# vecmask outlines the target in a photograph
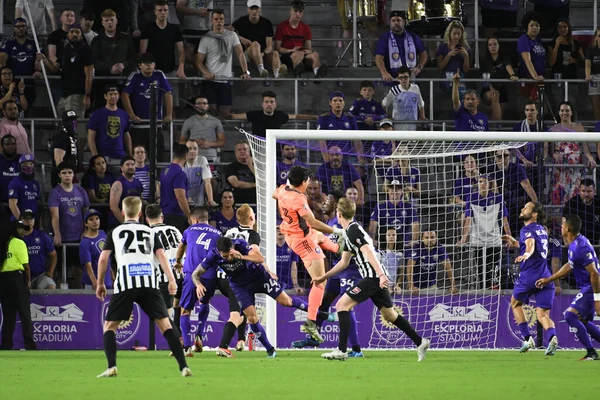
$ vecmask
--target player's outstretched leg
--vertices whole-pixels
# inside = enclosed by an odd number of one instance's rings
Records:
[[[587,352],[585,356],[579,360],[581,361],[596,360],[600,359],[597,352],[593,346],[589,335],[586,327],[580,319],[578,311],[573,308],[569,307],[564,314],[565,316],[565,320],[569,326],[575,329],[575,333],[579,340],[582,345],[586,348]]]
[[[247,319],[248,324],[250,328],[257,338],[267,351],[268,358],[276,358],[276,351],[268,339],[266,332],[260,323],[254,304],[244,309],[243,312]]]
[[[194,342],[194,348],[195,352],[202,352],[202,339],[205,335],[206,327],[207,320],[210,312],[210,304],[199,303],[198,318],[197,333]]]
[[[231,358],[234,356],[228,348],[231,341],[237,329],[242,322],[245,318],[241,316],[236,312],[231,312],[230,317],[223,331],[221,341],[215,353],[220,357]]]
[[[326,282],[317,285],[312,283],[308,298],[308,317],[306,322],[301,328],[302,331],[307,333],[314,339],[321,344],[324,340],[319,331],[319,327],[316,323],[319,308],[321,305],[324,295],[325,290],[324,290]],[[323,259],[317,259],[313,260],[303,260],[307,270],[312,279],[319,277],[325,274],[325,268]]]
[[[329,237],[325,235],[320,232],[317,232],[316,235],[317,242],[322,249],[330,251],[335,254],[340,255],[343,251],[345,247],[344,245],[345,243],[343,237],[339,238],[337,242],[332,241]]]
[[[550,316],[550,311],[549,307],[550,303],[547,305],[536,307],[536,312],[537,318],[540,323],[544,329],[545,335],[547,342],[547,348],[544,354],[548,356],[553,356],[556,352],[558,345],[558,339],[556,335],[555,325]],[[536,302],[541,300],[543,304],[543,298],[537,299],[541,296],[536,296]],[[554,292],[554,288],[551,288],[552,292]]]
[[[530,333],[529,328],[522,306],[522,301],[516,300],[513,295],[511,298],[511,306],[516,323],[520,331],[523,338],[523,341],[519,351],[522,353],[529,351],[531,349],[535,349],[535,343]],[[517,289],[515,287],[515,292]]]
[[[591,321],[587,321],[586,326],[587,331],[590,336],[596,341],[600,343],[600,328],[595,324]]]
[[[182,334],[184,345],[184,350],[186,357],[193,357],[192,342],[190,334],[191,328],[190,314],[191,310],[183,310],[182,314],[180,318],[180,327]]]
[[[155,321],[159,329],[163,335],[168,344],[170,349],[178,363],[180,372],[181,372],[182,376],[187,377],[192,376],[191,370],[188,368],[185,356],[179,340],[177,335],[172,328],[168,318],[163,318],[155,320]]]
[[[380,310],[382,316],[386,321],[390,322],[404,332],[414,342],[417,347],[418,361],[423,361],[426,357],[426,353],[430,346],[430,341],[421,337],[414,329],[411,325],[409,321],[397,313],[395,309],[391,307],[382,307]]]
[[[237,327],[237,331],[238,341],[236,345],[236,351],[243,351],[245,347],[246,335],[246,328],[247,326],[246,319],[245,315],[242,315],[243,320],[241,324]]]
[[[319,329],[321,329],[323,322],[327,320],[335,319],[335,315],[329,314],[329,309],[339,292],[339,279],[335,279],[331,278],[327,282],[324,295],[317,317],[316,323]],[[321,343],[306,334],[306,338],[292,342],[292,346],[295,348],[314,347],[318,347]],[[330,287],[337,282],[337,289]],[[331,315],[334,318],[330,318]]]
[[[104,327],[103,344],[105,355],[107,360],[108,368],[101,374],[96,377],[101,378],[117,377],[117,369],[116,360],[117,352],[116,331],[118,327],[119,321],[104,321]]]
[[[358,327],[356,318],[355,314],[352,309],[349,313],[350,321],[349,340],[353,350],[348,353],[349,357],[358,358],[364,357],[361,348],[358,336]]]

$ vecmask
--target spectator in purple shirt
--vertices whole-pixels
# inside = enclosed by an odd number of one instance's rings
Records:
[[[8,187],[9,207],[12,214],[12,220],[18,220],[21,214],[21,210],[29,209],[36,214],[38,210],[38,202],[42,200],[42,193],[40,184],[35,178],[35,171],[34,156],[31,154],[24,154],[19,159],[21,173],[17,177],[13,178]]]
[[[360,97],[354,100],[353,104],[349,110],[357,122],[359,129],[367,130],[368,129],[372,130],[377,127],[377,123],[386,117],[386,112],[381,103],[373,98],[375,91],[374,85],[372,81],[363,81],[360,85]]]
[[[437,50],[436,59],[438,68],[443,74],[443,78],[448,73],[453,73],[456,71],[460,71],[461,76],[468,72],[470,68],[470,54],[471,50],[468,44],[464,27],[460,21],[454,19],[448,26],[444,35],[444,41],[439,46]],[[449,91],[450,87],[449,82],[442,82],[442,88]]]
[[[309,168],[306,164],[302,162],[297,159],[297,149],[295,145],[291,144],[285,143],[281,145],[282,157],[280,161],[278,161],[276,166],[278,186],[286,183],[288,174],[290,169],[294,166],[299,165],[304,167]]]
[[[527,32],[518,39],[517,46],[517,50],[520,57],[519,74],[519,78],[532,79],[541,82],[544,80],[544,73],[546,66],[546,50],[539,35],[540,34],[542,17],[539,13],[530,12],[525,15],[523,19],[523,25]],[[521,94],[525,97],[529,99],[537,100],[538,96],[537,87],[537,83],[528,83],[521,87]]]
[[[390,31],[381,36],[377,43],[375,53],[375,62],[384,81],[388,82],[392,82],[398,73],[398,69],[403,65],[410,68],[412,76],[417,77],[428,60],[427,52],[420,38],[414,33],[405,30],[405,22],[406,14],[402,11],[392,11],[390,14]]]
[[[168,225],[175,226],[182,234],[189,225],[190,207],[189,207],[187,194],[189,187],[188,178],[186,172],[182,169],[186,162],[188,151],[187,146],[180,144],[173,144],[173,158],[172,163],[161,172],[159,180],[160,184],[160,204],[162,212],[164,216],[164,223]]]
[[[35,215],[32,210],[25,210],[20,214],[20,219],[29,229],[25,230],[23,240],[27,246],[29,255],[29,265],[31,273],[31,289],[56,289],[56,284],[53,278],[55,269],[57,264],[57,254],[51,238],[44,232],[35,228]]]
[[[218,210],[212,213],[209,220],[209,224],[218,229],[224,234],[226,233],[228,229],[238,227],[239,225],[236,216],[236,210],[234,207],[234,196],[231,189],[226,189],[221,193],[220,200],[220,206]]]
[[[81,241],[79,249],[79,256],[80,264],[84,272],[81,282],[85,289],[96,289],[97,285],[98,269],[98,260],[106,242],[106,233],[100,229],[100,224],[101,216],[100,212],[94,209],[90,209],[85,216],[85,223],[86,229]],[[105,284],[107,288],[113,288],[114,275],[113,271],[110,267],[110,258],[108,264],[109,271],[105,277]]]
[[[8,186],[14,177],[18,176],[20,172],[19,163],[19,159],[20,155],[16,153],[16,138],[12,135],[9,134],[2,137],[0,141],[2,151],[0,154],[0,203],[8,203]],[[8,221],[10,217],[10,211],[6,212],[0,206],[0,222]]]
[[[540,194],[542,189],[540,185],[542,180],[543,169],[542,160],[542,144],[538,142],[529,142],[522,147],[511,149],[511,155],[521,162],[526,169],[527,174],[535,190]],[[525,114],[526,118],[522,121],[514,126],[513,132],[542,132],[546,130],[544,123],[538,119],[537,101],[530,100],[525,103]]]
[[[472,131],[476,132],[489,131],[488,119],[487,116],[478,110],[479,102],[478,94],[476,90],[472,89],[467,90],[461,105],[459,93],[460,74],[458,70],[453,77],[452,96],[452,100],[454,112],[455,127],[455,131]]]
[[[322,192],[327,193],[333,190],[339,190],[343,192],[350,187],[355,187],[359,192],[357,205],[364,205],[364,187],[360,176],[354,167],[348,162],[343,160],[343,154],[341,150],[338,146],[331,146],[329,149],[329,161],[322,164],[317,171],[317,179],[322,183]]]
[[[111,186],[109,202],[111,212],[108,219],[109,227],[113,228],[124,221],[124,216],[122,212],[122,203],[125,198],[131,196],[136,196],[141,198],[143,190],[143,186],[141,182],[135,178],[135,161],[133,157],[127,156],[121,160],[121,168],[122,174]]]
[[[436,289],[441,288],[437,281],[438,271],[438,266],[442,265],[446,273],[446,277],[450,282],[450,293],[455,294],[459,292],[455,284],[451,263],[444,246],[438,243],[436,231],[426,231],[422,233],[422,240],[418,242],[415,246],[408,250],[407,265],[407,276],[408,290],[415,294],[424,289]]]

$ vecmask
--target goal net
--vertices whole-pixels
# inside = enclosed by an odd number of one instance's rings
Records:
[[[277,263],[274,253],[278,220],[276,207],[270,197],[274,189],[286,179],[289,161],[308,164],[317,177],[306,192],[316,217],[326,222],[330,216],[327,195],[340,192],[358,203],[356,218],[370,235],[383,266],[390,277],[394,307],[411,322],[418,333],[430,339],[436,348],[494,348],[496,343],[498,319],[507,317],[499,314],[500,290],[511,287],[513,271],[501,235],[505,233],[518,237],[517,222],[521,204],[503,194],[504,164],[511,160],[511,150],[526,144],[518,141],[451,141],[456,132],[447,132],[447,140],[407,140],[428,136],[429,132],[374,132],[278,131],[282,139],[266,139],[247,134],[254,161],[257,190],[257,210],[258,230],[263,238],[261,246],[272,270],[276,269],[283,283],[309,286],[310,280],[300,264],[297,273]],[[356,308],[359,342],[363,348],[394,349],[413,346],[411,340],[390,323],[386,323],[369,300]],[[280,347],[290,342],[281,339],[282,322],[268,321],[267,325],[270,338],[277,336]],[[357,151],[356,134],[383,139],[376,141],[362,141],[362,148]],[[274,302],[266,301],[266,316],[276,315]],[[290,146],[295,148],[296,158],[289,158]],[[321,141],[326,138],[337,138],[335,143]],[[336,346],[334,334],[331,342],[329,347]],[[325,332],[338,332],[334,327]]]

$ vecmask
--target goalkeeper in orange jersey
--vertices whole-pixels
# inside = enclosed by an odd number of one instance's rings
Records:
[[[288,176],[288,184],[280,186],[271,196],[278,201],[279,212],[282,219],[280,230],[285,236],[286,243],[302,260],[306,269],[313,280],[325,274],[325,267],[323,249],[340,254],[344,250],[343,229],[331,227],[316,219],[308,204],[305,192],[308,185],[311,172],[308,168],[301,166],[295,166],[290,169]],[[320,343],[324,342],[316,322],[319,307],[323,301],[325,282],[318,284],[312,284],[308,299],[308,319],[301,329]],[[338,243],[333,242],[322,233],[338,235]]]

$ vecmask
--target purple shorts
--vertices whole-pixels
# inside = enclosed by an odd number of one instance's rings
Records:
[[[191,274],[186,274],[183,281],[183,285],[181,297],[180,302],[181,307],[185,310],[193,310],[195,306],[197,301],[199,300],[196,294],[196,288],[193,282]],[[201,300],[202,304],[207,304],[214,294],[216,288],[217,278],[213,278],[203,279],[201,276],[200,280],[202,284],[206,287],[206,291],[205,295]]]
[[[280,282],[274,279],[263,269],[258,269],[245,283],[237,283],[230,281],[230,286],[239,304],[242,311],[249,307],[255,305],[255,294],[263,293],[275,299],[282,293],[283,289]]]
[[[554,282],[541,289],[536,288],[535,283],[528,283],[516,282],[513,292],[513,297],[517,300],[527,305],[531,296],[535,296],[536,307],[544,309],[551,309],[554,300],[555,292]]]
[[[335,275],[336,276],[333,276],[327,280],[325,288],[325,292],[337,294],[340,293],[340,280],[339,276]]]
[[[590,292],[582,292],[578,293],[571,303],[569,307],[577,310],[581,318],[589,321],[593,320],[595,313],[595,304],[593,296],[593,292],[589,291]]]

